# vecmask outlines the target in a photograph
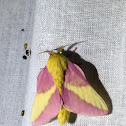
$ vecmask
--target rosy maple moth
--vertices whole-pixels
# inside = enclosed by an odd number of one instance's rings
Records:
[[[58,120],[61,125],[65,124],[68,120],[71,112],[78,114],[82,114],[92,116],[98,116],[107,115],[108,113],[108,108],[105,102],[100,96],[92,87],[88,82],[83,72],[80,67],[73,63],[69,61],[69,59],[60,53],[65,46],[61,46],[63,47],[58,48],[57,53],[51,51],[47,51],[50,55],[49,60],[48,58],[47,64],[40,72],[37,78],[37,91],[32,108],[31,115],[31,121],[33,126],[41,125],[46,123],[53,119],[53,118],[57,116]]]

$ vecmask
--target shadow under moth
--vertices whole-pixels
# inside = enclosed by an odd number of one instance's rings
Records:
[[[32,108],[31,115],[31,121],[33,126],[41,125],[46,123],[48,122],[57,116],[58,120],[61,125],[65,124],[68,120],[71,112],[78,114],[86,115],[91,116],[98,116],[107,115],[108,113],[108,108],[105,102],[101,97],[92,87],[88,82],[84,74],[84,73],[79,66],[69,61],[69,59],[60,53],[63,49],[66,46],[63,46],[57,49],[57,53],[50,51],[44,51],[50,54],[50,56],[47,62],[47,64],[40,72],[37,78],[37,91]]]

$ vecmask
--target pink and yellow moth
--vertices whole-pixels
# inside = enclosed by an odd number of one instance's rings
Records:
[[[32,108],[31,115],[31,121],[33,126],[36,126],[44,124],[48,122],[57,116],[58,120],[61,125],[65,124],[68,120],[71,112],[78,114],[80,114],[92,116],[98,116],[107,115],[108,113],[108,108],[105,102],[100,96],[92,87],[88,82],[84,74],[84,73],[79,66],[70,62],[68,58],[61,54],[60,53],[65,46],[61,46],[63,47],[58,48],[57,53],[50,51],[44,51],[47,52],[51,55],[50,56],[47,62],[47,66],[44,67],[40,72],[37,78],[37,91]]]

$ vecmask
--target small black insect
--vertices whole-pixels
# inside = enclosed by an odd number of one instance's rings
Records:
[[[27,56],[31,55],[31,50],[26,50],[26,54]]]
[[[24,59],[26,60],[27,58],[28,57],[24,55],[23,58]]]
[[[24,29],[21,29],[21,31],[24,31]]]

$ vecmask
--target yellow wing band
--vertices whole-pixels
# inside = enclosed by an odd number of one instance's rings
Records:
[[[53,94],[56,89],[56,86],[53,86],[50,90],[45,93],[40,93],[36,95],[33,105],[31,115],[31,122],[32,122],[37,119],[40,115],[41,113],[45,108],[48,104],[49,100],[50,99],[52,94]]]
[[[65,88],[71,91],[72,91],[81,98],[81,99],[86,101],[87,103],[91,104],[96,107],[100,109],[107,110],[108,112],[108,108],[105,102],[104,101],[90,85],[88,86],[89,85],[80,87],[75,86],[71,86],[71,85],[65,83],[64,86]]]

